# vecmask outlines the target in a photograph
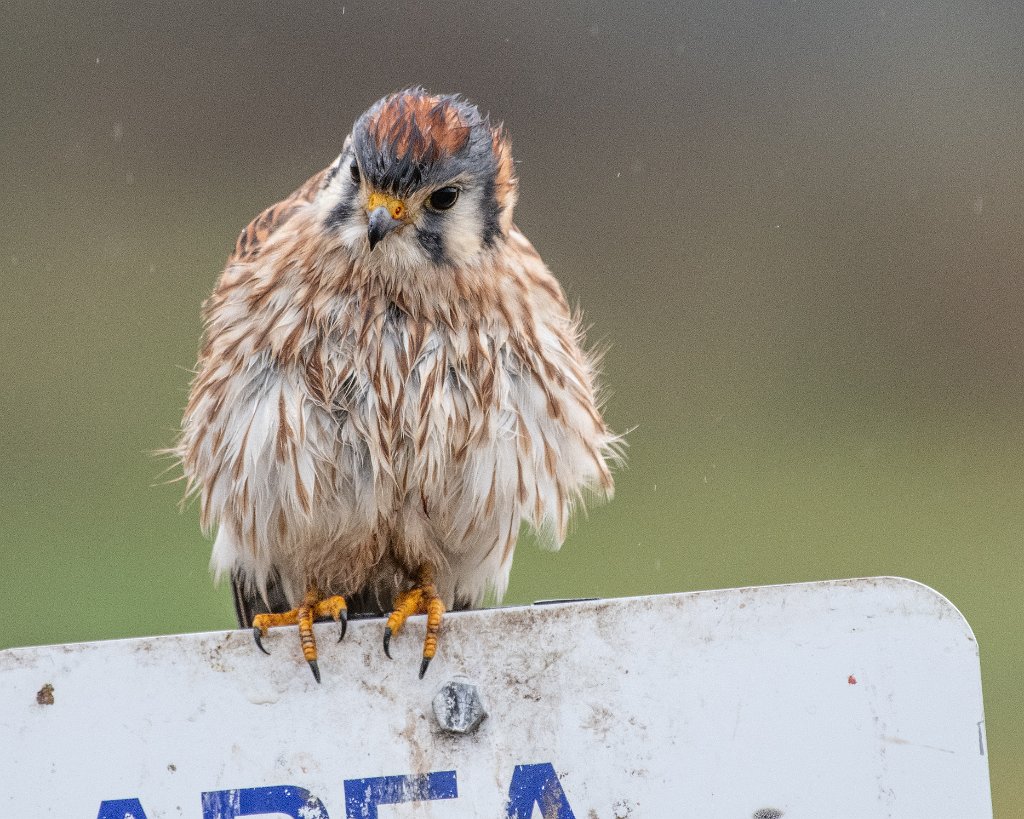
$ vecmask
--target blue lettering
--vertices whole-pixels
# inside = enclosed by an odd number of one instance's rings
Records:
[[[346,819],[378,819],[377,806],[382,805],[458,798],[456,771],[430,772],[419,776],[388,776],[344,781],[346,812]]]
[[[344,780],[346,819],[379,819],[378,806],[404,803],[456,799],[458,792],[456,771],[450,770],[410,776],[401,775]],[[292,819],[330,819],[322,801],[298,786],[285,785],[204,792],[201,797],[203,819],[227,819],[274,814]],[[515,765],[509,788],[505,814],[506,819],[530,819],[538,806],[544,819],[576,819],[552,763]],[[138,798],[102,801],[96,819],[148,819]]]
[[[506,810],[506,819],[532,819],[534,805],[539,805],[543,819],[575,819],[572,811],[556,773],[551,763],[543,763],[528,765],[516,765],[509,788],[509,794]]]
[[[206,792],[202,794],[203,819],[234,819],[238,817],[269,814],[282,814],[293,819],[329,819],[327,812],[320,800],[312,795],[305,789],[293,786],[275,786]]]
[[[100,805],[97,819],[148,819],[138,799],[123,799],[119,800],[104,800]]]

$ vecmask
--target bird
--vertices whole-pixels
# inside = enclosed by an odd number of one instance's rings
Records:
[[[505,128],[463,97],[412,87],[384,96],[357,118],[334,162],[259,215],[243,230],[203,311],[204,331],[175,452],[190,496],[198,496],[202,531],[214,535],[210,565],[216,577],[231,576],[240,624],[251,628],[259,649],[272,627],[298,625],[302,655],[321,682],[313,621],[334,620],[342,639],[349,614],[386,614],[384,652],[411,615],[427,615],[419,678],[435,655],[444,612],[480,606],[488,592],[501,601],[523,523],[537,532],[542,545],[559,548],[575,507],[589,498],[610,499],[622,441],[603,420],[598,355],[586,348],[579,310],[571,309],[561,286],[512,219],[519,185]]]

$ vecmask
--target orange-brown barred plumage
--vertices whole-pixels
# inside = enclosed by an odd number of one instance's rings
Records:
[[[311,202],[321,187],[330,170],[329,167],[313,176],[289,197],[267,208],[245,227],[238,238],[229,264],[237,262],[251,261],[257,257],[263,244],[271,234],[285,223],[301,204]]]

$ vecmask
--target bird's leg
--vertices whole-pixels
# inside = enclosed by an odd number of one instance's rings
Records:
[[[424,563],[416,573],[416,584],[409,590],[398,595],[395,601],[394,609],[387,620],[383,642],[385,652],[390,659],[390,638],[401,629],[408,617],[417,614],[427,615],[426,633],[419,676],[422,679],[437,649],[438,636],[445,607],[443,602],[438,595],[434,579],[434,569],[432,565]]]
[[[345,635],[347,624],[347,604],[342,596],[323,597],[315,584],[311,584],[302,602],[296,609],[281,613],[258,614],[253,619],[253,636],[258,647],[265,653],[269,654],[262,642],[269,628],[290,625],[298,625],[300,640],[304,657],[309,664],[315,679],[319,683],[321,679],[318,664],[317,649],[312,627],[314,621],[329,618],[340,623],[339,643]]]

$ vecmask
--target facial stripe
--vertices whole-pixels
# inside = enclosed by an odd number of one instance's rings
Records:
[[[325,226],[330,229],[338,228],[348,223],[355,211],[355,203],[356,189],[350,189],[343,197],[329,212],[325,220]]]
[[[438,231],[427,229],[419,229],[417,232],[417,238],[420,244],[430,257],[432,262],[436,265],[444,264],[447,260],[445,255],[442,234]]]
[[[484,246],[492,247],[496,239],[501,233],[500,221],[500,212],[495,196],[495,180],[493,175],[489,175],[484,182],[480,205],[483,229],[482,237]]]
[[[356,210],[355,201],[359,191],[359,185],[343,177],[341,198],[329,212],[325,220],[325,226],[330,229],[341,227],[348,222]],[[328,177],[325,183],[325,187],[337,177],[342,168],[348,168],[352,162],[353,156],[351,151],[345,150],[328,172]]]

